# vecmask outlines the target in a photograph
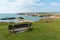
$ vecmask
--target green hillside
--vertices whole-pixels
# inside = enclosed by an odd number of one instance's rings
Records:
[[[21,33],[17,33],[13,34],[14,33],[9,33],[7,24],[6,23],[2,24],[0,22],[0,40],[60,40],[60,20],[53,20],[52,22],[48,22],[48,23],[41,20],[42,21],[32,23],[32,27],[31,25],[32,30],[25,32]]]

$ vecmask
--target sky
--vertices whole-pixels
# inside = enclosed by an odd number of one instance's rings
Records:
[[[27,12],[60,12],[60,0],[0,0],[0,13],[14,13]]]

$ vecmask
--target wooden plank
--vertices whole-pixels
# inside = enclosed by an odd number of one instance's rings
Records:
[[[14,29],[14,31],[25,30],[29,29],[25,27],[26,28],[22,28]],[[13,33],[13,30],[9,30],[12,31]]]

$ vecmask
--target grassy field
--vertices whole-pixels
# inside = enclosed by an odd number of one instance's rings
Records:
[[[32,23],[32,27],[31,25],[32,30],[30,31],[25,32],[21,33],[17,33],[15,34],[9,33],[7,24],[3,23],[5,24],[0,24],[0,40],[60,40],[60,20],[55,20],[51,22],[46,23],[48,22],[45,22],[41,21]]]

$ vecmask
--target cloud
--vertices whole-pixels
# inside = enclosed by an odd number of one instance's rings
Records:
[[[35,3],[31,5],[40,6],[44,6],[46,4],[44,3],[36,3],[38,4]]]
[[[51,2],[50,5],[53,6],[59,6],[59,3],[53,2]]]
[[[41,0],[12,0],[14,1],[10,0],[2,0],[1,2],[0,0],[0,4],[8,5],[12,5],[16,6],[14,5],[18,6],[17,5],[21,6],[30,5],[44,5],[44,3],[40,3],[39,1]]]
[[[44,6],[45,4],[46,3],[41,3],[40,0],[0,0],[0,13],[7,13],[8,11],[8,13],[12,12],[16,13],[14,12],[18,12],[21,11],[19,12],[23,11],[21,12],[25,11],[23,8],[23,7],[28,6],[33,6],[31,5],[36,6]],[[20,9],[20,10],[19,11],[19,9]]]

